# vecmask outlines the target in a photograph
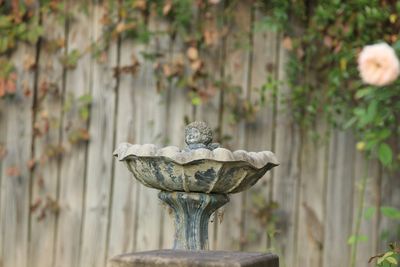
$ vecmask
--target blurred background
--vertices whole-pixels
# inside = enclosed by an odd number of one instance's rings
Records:
[[[210,225],[210,248],[221,250],[268,251],[279,254],[281,266],[339,267],[368,266],[394,266],[399,248],[395,241],[400,239],[400,197],[399,156],[400,88],[398,80],[382,86],[368,85],[360,79],[357,68],[357,56],[364,46],[384,41],[395,49],[400,48],[398,40],[400,29],[400,2],[387,0],[320,1],[316,0],[124,0],[118,1],[28,0],[1,0],[0,8],[0,267],[105,267],[107,259],[120,253],[172,247],[174,229],[170,212],[158,202],[157,191],[144,187],[131,177],[125,167],[111,156],[119,142],[184,145],[184,125],[195,120],[204,120],[215,130],[214,139],[229,149],[243,149],[252,151],[271,150],[282,163],[249,191],[231,196],[231,202],[215,215]]]

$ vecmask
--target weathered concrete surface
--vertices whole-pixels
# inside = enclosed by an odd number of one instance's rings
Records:
[[[168,267],[172,266],[179,267],[260,267],[279,267],[279,260],[277,255],[266,253],[231,252],[225,251],[193,251],[171,250],[156,250],[154,251],[149,251],[125,254],[120,255],[115,257],[110,260],[110,267]]]

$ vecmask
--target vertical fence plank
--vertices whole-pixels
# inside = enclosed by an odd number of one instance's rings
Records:
[[[51,49],[54,44],[58,42],[64,43],[65,37],[65,25],[57,19],[56,15],[50,14],[46,14],[42,19],[42,24],[45,32],[41,45],[41,49],[38,67],[37,108],[35,123],[34,127],[36,132],[34,136],[35,147],[34,154],[35,165],[33,170],[32,183],[31,212],[29,263],[29,267],[52,267],[54,258],[54,245],[57,210],[56,206],[58,181],[59,159],[61,151],[60,144],[60,131],[59,127],[62,105],[62,91],[63,67],[59,59],[64,52],[62,45],[56,49]]]
[[[296,266],[304,266],[317,267],[322,266],[322,254],[324,235],[324,219],[325,208],[324,204],[327,169],[329,142],[327,134],[327,127],[325,121],[322,119],[317,121],[316,127],[312,129],[313,134],[306,128],[302,134],[301,168],[301,178],[298,206],[299,211],[297,245],[299,249],[296,260]],[[315,133],[319,134],[316,137]]]
[[[347,266],[349,259],[350,250],[347,244],[347,240],[351,233],[352,218],[353,210],[353,198],[355,143],[352,134],[348,132],[342,132],[334,131],[331,137],[330,146],[329,165],[327,181],[326,204],[326,211],[324,235],[323,267],[338,266]]]
[[[131,175],[123,163],[116,161],[114,169],[114,184],[113,188],[109,236],[108,253],[107,257],[109,258],[118,254],[128,252],[134,251],[135,239],[135,227],[136,229],[135,214],[139,199],[138,190],[138,184]],[[118,99],[116,125],[116,138],[115,147],[121,142],[139,143],[138,130],[136,126],[137,121],[140,117],[139,106],[140,100],[136,94],[136,90],[138,82],[144,74],[141,66],[136,74],[120,74],[118,93]],[[138,45],[133,49],[127,42],[123,42],[120,49],[121,57],[121,61],[118,69],[124,66],[128,66],[132,64],[132,56],[137,57],[145,48]]]
[[[166,120],[165,120],[167,91],[158,92],[157,83],[155,75],[153,63],[139,55],[141,66],[141,70],[143,74],[134,88],[138,101],[138,112],[139,118],[135,125],[139,131],[138,139],[138,143],[143,144],[150,143],[162,146],[165,142]],[[141,251],[145,250],[158,249],[161,245],[162,226],[161,224],[163,217],[162,205],[158,198],[158,190],[148,188],[140,184],[139,187],[139,195],[140,199],[138,208],[135,215],[137,219],[136,232],[136,250]],[[159,35],[154,37],[147,46],[146,50],[161,52],[161,54],[168,54],[170,46],[168,39],[164,35]],[[162,25],[150,20],[148,26],[148,30],[157,32],[164,29]]]
[[[111,184],[113,159],[112,155],[114,148],[114,124],[116,92],[116,78],[114,74],[113,68],[118,65],[118,58],[117,53],[118,43],[114,40],[108,49],[107,58],[105,62],[96,61],[93,65],[92,102],[90,115],[90,145],[88,151],[85,203],[84,218],[82,237],[82,246],[80,260],[80,266],[85,267],[96,267],[104,266],[106,261],[106,249],[110,196],[110,188]],[[105,10],[97,4],[94,8],[92,25],[94,28],[94,40],[101,38],[102,28],[100,21],[102,15]]]
[[[153,63],[143,57],[142,52],[152,52],[157,51],[159,45],[165,48],[165,44],[159,44],[157,40],[153,38],[148,46],[124,42],[121,49],[121,66],[130,65],[132,56],[137,59],[140,65],[139,70],[134,79],[122,76],[120,84],[119,108],[124,105],[124,110],[118,110],[117,135],[117,142],[127,142],[140,144],[153,143],[158,145],[162,144],[165,127],[165,97],[157,92],[156,81],[154,76]],[[130,176],[121,162],[116,164],[114,202],[113,212],[116,207],[120,214],[116,214],[118,226],[113,222],[110,239],[112,245],[118,247],[118,243],[123,244],[122,251],[113,249],[113,254],[136,250],[157,249],[160,245],[161,228],[160,223],[162,214],[157,195],[157,191],[143,186],[132,177],[132,179],[126,179]],[[133,229],[126,234],[124,228]],[[164,42],[163,37],[160,42]],[[132,45],[136,46],[132,50]],[[130,51],[134,51],[133,56]]]
[[[285,81],[286,79],[286,70],[285,66],[288,60],[288,55],[284,48],[280,45],[278,79],[285,84],[279,86],[278,92],[276,122],[274,151],[281,164],[273,171],[273,200],[277,202],[279,207],[277,213],[279,220],[276,226],[279,231],[271,240],[271,246],[280,256],[282,266],[295,266],[296,244],[297,233],[298,199],[298,187],[300,183],[300,174],[299,159],[301,147],[299,131],[292,118],[290,106],[285,99],[290,93],[290,89]]]
[[[2,116],[5,135],[4,138],[6,145],[7,154],[3,160],[1,185],[0,218],[0,233],[2,236],[2,243],[1,245],[2,251],[0,262],[1,267],[26,267],[28,263],[28,244],[29,222],[30,180],[30,170],[27,164],[31,158],[32,134],[32,113],[34,82],[35,73],[24,66],[24,62],[35,60],[36,56],[36,51],[35,47],[21,44],[12,56],[11,60],[15,67],[16,79],[16,90],[14,95],[9,99],[3,101],[4,107]]]
[[[55,265],[58,267],[66,266],[64,267],[78,266],[81,246],[81,238],[82,216],[84,203],[87,149],[86,137],[87,123],[79,113],[79,105],[83,105],[79,99],[80,97],[89,95],[92,81],[91,65],[92,61],[92,56],[86,51],[91,44],[92,39],[92,27],[91,23],[92,7],[90,3],[75,3],[69,2],[71,10],[74,15],[74,19],[69,21],[69,30],[67,44],[68,52],[67,59],[79,55],[79,59],[76,63],[76,66],[71,66],[66,75],[66,80],[64,92],[64,110],[61,127],[62,127],[62,142],[65,147],[66,152],[63,156],[61,163],[59,191],[59,199],[60,211],[58,219],[57,231],[57,235],[55,243],[56,254]],[[87,5],[90,14],[85,14],[81,9],[83,5]]]
[[[400,171],[382,170],[381,187],[381,207],[391,207],[400,210]],[[381,212],[379,226],[379,231],[380,241],[378,245],[379,251],[387,251],[391,242],[398,242],[400,239],[400,225],[397,218],[390,218],[386,215]]]
[[[360,219],[360,230],[359,234],[367,237],[367,241],[359,241],[357,247],[357,254],[355,266],[367,266],[369,258],[377,254],[378,228],[378,220],[379,212],[375,212],[371,215],[367,214],[370,209],[376,209],[377,203],[379,203],[379,186],[378,182],[380,173],[379,172],[379,166],[377,160],[367,160],[364,154],[358,151],[355,155],[355,175],[354,173],[355,182],[353,195],[354,199],[353,201],[354,205],[353,210],[353,229],[352,234],[355,234],[355,228],[357,223],[360,204],[360,196],[366,174],[365,191],[363,205],[363,212]]]
[[[205,121],[214,131],[214,142],[220,141],[217,135],[220,125],[218,125],[219,111],[219,100],[221,92],[217,86],[218,81],[221,81],[224,69],[223,60],[225,45],[225,40],[226,38],[223,33],[224,28],[226,25],[226,20],[224,17],[224,5],[223,3],[210,7],[209,14],[203,12],[199,14],[200,20],[203,24],[204,32],[201,34],[211,36],[209,40],[203,44],[207,49],[200,49],[200,57],[203,61],[204,65],[203,67],[209,78],[204,85],[207,88],[201,88],[208,90],[214,94],[208,99],[204,99],[201,104],[196,110],[195,119]]]
[[[271,172],[269,172],[254,186],[246,192],[245,223],[245,250],[258,251],[267,249],[267,223],[269,223],[271,218],[271,214],[269,210],[270,201],[272,197],[270,193],[272,184],[271,181]],[[253,35],[252,42],[251,83],[249,100],[251,104],[256,106],[260,105],[262,90],[262,86],[267,83],[268,79],[276,79],[278,63],[277,45],[278,47],[277,33],[270,31],[267,32],[258,30],[254,22],[252,26]],[[275,119],[275,110],[276,106],[273,88],[267,88],[271,91],[265,93],[265,103],[257,111],[255,118],[246,124],[246,148],[250,151],[273,150]],[[263,15],[259,11],[255,10],[255,22]]]
[[[249,33],[251,29],[251,5],[242,1],[233,3],[232,10],[234,10],[232,20],[232,24],[229,23],[229,32],[227,36],[225,52],[227,56],[225,64],[224,77],[232,86],[238,86],[243,90],[240,94],[240,99],[245,99],[248,93],[248,89],[250,49],[242,49],[249,45]],[[243,194],[231,194],[230,201],[225,207],[222,223],[218,227],[218,237],[217,249],[224,249],[235,250],[242,249],[243,227],[242,213],[243,205]],[[242,121],[234,125],[229,121],[231,115],[229,110],[224,110],[224,121],[222,127],[222,132],[233,136],[232,143],[228,145],[233,149],[243,149],[245,146],[245,123]],[[224,91],[224,95],[225,101],[229,101],[228,94],[233,92]],[[234,88],[223,88],[223,90],[231,90]],[[224,102],[220,104],[226,105]]]
[[[0,186],[3,184],[2,182],[4,174],[4,159],[7,153],[7,148],[6,144],[7,138],[6,139],[7,127],[7,107],[8,107],[6,99],[0,98]],[[0,227],[0,266],[3,266],[3,242],[4,234],[3,234],[1,226]],[[2,187],[0,187],[0,225],[2,225],[4,220],[3,217],[6,213],[2,213],[2,200],[3,200],[2,196],[3,192]]]

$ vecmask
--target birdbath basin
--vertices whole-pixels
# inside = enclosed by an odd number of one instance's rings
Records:
[[[210,215],[229,201],[229,194],[241,192],[251,187],[268,171],[279,164],[274,154],[270,151],[254,152],[248,152],[241,150],[231,151],[221,147],[216,143],[212,143],[212,130],[203,122],[193,122],[185,128],[185,140],[187,147],[183,149],[173,146],[160,148],[152,144],[136,145],[121,143],[113,154],[117,159],[124,162],[129,170],[138,181],[148,187],[160,190],[158,197],[173,209],[175,221],[175,232],[174,249],[193,250],[208,250],[208,224]]]

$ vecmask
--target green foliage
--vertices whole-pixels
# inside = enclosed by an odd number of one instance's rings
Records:
[[[380,209],[382,214],[383,215],[388,218],[391,219],[400,220],[400,210],[397,209],[393,207],[382,206]]]
[[[287,67],[287,74],[292,91],[287,100],[291,105],[295,119],[303,126],[307,128],[319,118],[326,118],[334,126],[355,129],[360,142],[359,147],[369,155],[378,158],[383,165],[391,169],[399,166],[398,154],[400,149],[396,145],[399,134],[400,108],[398,96],[400,95],[400,82],[384,87],[365,86],[360,80],[357,68],[357,57],[359,52],[364,46],[384,41],[392,45],[396,49],[400,49],[399,32],[400,20],[397,15],[400,9],[400,5],[396,2],[355,0],[351,1],[338,0],[332,1],[297,1],[293,6],[292,1],[261,1],[267,15],[261,20],[265,27],[272,25],[285,33],[286,37],[283,44],[289,51],[290,57]]]
[[[352,235],[348,238],[347,243],[350,245],[352,245],[358,242],[364,242],[368,241],[368,236],[364,235]]]
[[[389,245],[389,249],[390,248],[387,252],[371,257],[368,262],[376,261],[376,266],[383,267],[391,267],[398,266],[398,263],[400,259],[400,248],[397,243],[393,243]]]
[[[377,259],[377,265],[380,266],[385,267],[398,266],[398,258],[399,254],[394,252],[395,251],[388,251],[382,256]]]
[[[4,3],[0,5],[0,55],[7,53],[11,50],[15,48],[18,41],[26,42],[30,44],[35,44],[40,36],[43,34],[43,28],[39,24],[39,17],[34,13],[35,11],[33,8],[25,4],[12,5],[10,6]]]
[[[74,69],[76,66],[78,62],[78,61],[82,55],[81,54],[78,49],[75,49],[71,51],[66,55],[61,57],[60,60],[63,65],[66,69]]]

